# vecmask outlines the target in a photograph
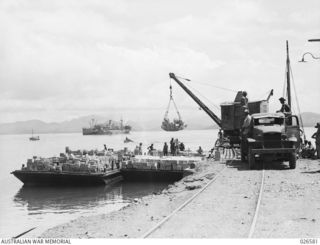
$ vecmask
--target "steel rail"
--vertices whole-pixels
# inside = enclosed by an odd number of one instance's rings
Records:
[[[148,231],[141,236],[141,238],[146,238],[155,231],[159,228],[166,222],[175,214],[182,209],[198,196],[201,193],[211,184],[216,180],[219,176],[227,167],[226,165],[222,170],[218,172],[212,180],[211,180],[202,188],[190,198],[177,208],[171,213],[167,216],[161,221],[153,227]]]
[[[23,232],[16,236],[12,237],[12,239],[17,239],[22,236],[26,234],[35,229],[37,228],[35,227],[34,227],[30,229],[24,232]]]
[[[260,207],[261,203],[262,196],[264,188],[265,173],[264,166],[263,166],[261,182],[259,193],[258,199],[256,207],[254,216],[250,229],[249,233],[248,238],[252,238],[252,237],[254,233],[258,217]]]

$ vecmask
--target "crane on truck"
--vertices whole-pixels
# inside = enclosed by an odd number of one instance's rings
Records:
[[[199,105],[201,109],[203,109],[216,124],[220,127],[221,127],[221,119],[210,110],[197,96],[193,93],[177,78],[174,73],[169,73],[169,77],[173,79],[176,83],[178,83],[187,94]],[[191,80],[187,79],[188,80],[190,81]]]
[[[221,104],[221,119],[201,101],[179,78],[173,73],[169,73],[169,77],[175,81],[199,106],[223,131],[223,135],[222,139],[219,137],[215,145],[216,147],[223,146],[223,147],[228,146],[234,147],[232,146],[240,147],[240,141],[241,143],[240,134],[241,128],[244,117],[244,110],[241,104],[242,91],[238,91],[234,102],[227,103]],[[248,103],[250,113],[267,112],[268,110],[268,103],[270,98],[273,93],[272,89],[266,100],[256,101]],[[187,81],[191,81],[190,79],[182,78]]]
[[[244,108],[241,104],[242,91],[238,92],[234,102],[221,104],[221,119],[215,114],[193,93],[180,81],[174,73],[170,73],[169,76],[180,85],[180,86],[210,117],[223,131],[223,135],[229,142],[231,147],[240,146],[241,150],[241,161],[247,161],[250,169],[254,168],[256,164],[256,159],[264,160],[289,161],[289,167],[292,169],[296,168],[296,159],[301,141],[301,137],[300,133],[303,132],[303,126],[300,115],[300,123],[298,117],[292,114],[286,115],[283,113],[269,113],[269,100],[273,93],[272,89],[266,100],[254,101],[248,103],[248,108]],[[291,108],[291,90],[290,75],[292,76],[289,57],[289,48],[287,40],[286,47],[287,51],[286,70],[286,79],[285,83],[286,89],[286,97]],[[244,118],[244,109],[248,109],[252,117],[252,121],[248,135],[242,135],[241,128]],[[220,142],[215,146],[219,146],[224,142]],[[183,78],[188,81],[191,80]],[[300,124],[302,125],[301,131]]]

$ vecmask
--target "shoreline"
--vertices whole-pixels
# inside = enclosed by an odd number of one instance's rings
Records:
[[[134,202],[129,204],[117,211],[105,214],[94,215],[86,217],[83,216],[71,221],[51,228],[42,233],[39,237],[42,238],[139,238],[148,230],[159,222],[173,211],[193,195],[201,188],[205,185],[225,166],[224,162],[219,162],[211,160],[206,160],[201,162],[198,168],[194,174],[187,176],[180,180],[170,185],[165,189],[160,192],[145,196],[139,199],[135,199]]]

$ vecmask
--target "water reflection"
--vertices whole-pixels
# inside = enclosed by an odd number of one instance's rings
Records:
[[[90,210],[110,204],[131,202],[130,201],[135,198],[139,198],[143,196],[157,192],[167,187],[169,183],[139,183],[122,182],[110,186],[80,187],[82,188],[72,187],[22,187],[16,194],[13,199],[16,206],[24,206],[28,211],[28,215],[34,215],[46,213],[75,213],[84,210]]]

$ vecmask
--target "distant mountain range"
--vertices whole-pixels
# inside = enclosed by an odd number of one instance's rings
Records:
[[[111,119],[103,116],[95,115],[90,115],[73,119],[68,121],[47,123],[40,120],[34,120],[22,121],[11,123],[4,123],[0,124],[0,134],[31,134],[31,130],[33,129],[35,134],[40,133],[67,133],[82,132],[82,127],[89,127],[89,121],[94,117],[99,123],[106,122]],[[157,119],[148,119],[150,120],[136,121],[131,121],[125,122],[132,126],[132,130],[137,131],[145,131],[160,130],[161,121]],[[211,129],[218,127],[209,120],[199,120],[196,118],[187,118],[186,122],[188,125],[187,130],[206,129]],[[320,113],[305,112],[301,114],[303,121],[305,127],[314,127],[317,122],[320,122]]]
[[[82,132],[82,127],[89,127],[89,121],[93,118],[99,123],[109,122],[107,121],[112,118],[104,116],[94,115],[90,115],[73,119],[68,121],[47,123],[40,120],[35,120],[21,121],[10,123],[4,123],[0,124],[0,134],[30,134],[33,129],[35,134],[44,133],[69,133]],[[131,126],[133,131],[146,131],[161,130],[160,126],[161,126],[162,121],[157,119],[146,119],[148,120],[127,121],[124,123]],[[187,120],[188,125],[187,129],[201,129],[214,128],[214,125],[209,123],[205,121],[201,121],[193,120],[193,122]]]

